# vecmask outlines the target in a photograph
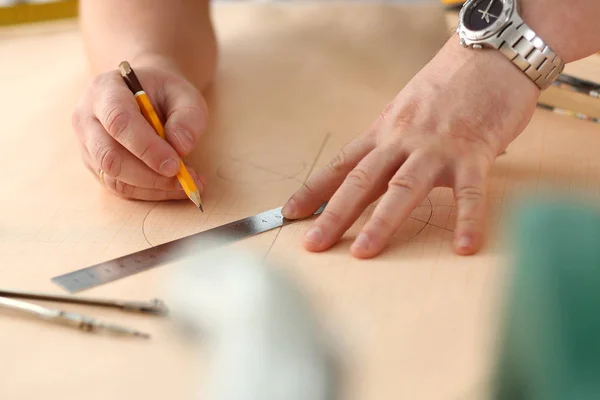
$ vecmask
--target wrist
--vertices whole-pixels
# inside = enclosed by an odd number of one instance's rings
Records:
[[[470,0],[462,7],[459,17],[459,24],[456,31],[460,39],[461,46],[476,50],[493,49],[504,56],[542,90],[549,88],[563,70],[565,65],[564,61],[543,38],[524,21],[519,0]]]
[[[444,45],[439,55],[443,60],[442,65],[454,65],[455,74],[464,80],[464,85],[473,85],[482,86],[483,90],[494,90],[500,87],[511,87],[519,91],[520,95],[530,98],[535,102],[541,93],[539,87],[520,70],[507,58],[497,50],[493,49],[479,49],[477,50],[466,48],[460,45],[459,37],[453,35]]]
[[[600,47],[598,40],[598,30],[594,21],[600,10],[599,0],[582,0],[575,6],[571,1],[557,0],[519,0],[519,13],[526,24],[542,38],[566,64],[588,56],[598,51]]]
[[[183,70],[177,61],[166,55],[153,52],[139,52],[129,60],[133,67],[143,67],[156,68],[177,75],[184,76]]]
[[[167,54],[155,52],[144,52],[138,53],[129,60],[134,65],[155,68],[183,77],[195,86],[200,92],[204,91],[211,81],[216,67],[216,62],[214,54],[210,53],[204,57],[200,56],[191,57],[184,59]]]
[[[541,92],[538,86],[501,53],[493,49],[472,50],[461,46],[458,37],[451,37],[438,54],[424,70],[420,82],[427,82],[425,90],[429,96],[443,96],[456,104],[446,107],[453,108],[455,115],[447,118],[455,121],[456,126],[444,126],[439,129],[452,131],[456,129],[476,132],[487,144],[494,155],[500,154],[517,135],[525,128],[534,112]],[[514,121],[520,122],[514,126]]]

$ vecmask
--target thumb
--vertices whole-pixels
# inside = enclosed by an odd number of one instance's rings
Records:
[[[181,82],[166,84],[164,90],[164,104],[163,108],[166,121],[165,126],[165,132],[167,140],[182,157],[188,155],[195,147],[207,124],[208,114],[208,108],[203,96],[192,84],[186,81]]]

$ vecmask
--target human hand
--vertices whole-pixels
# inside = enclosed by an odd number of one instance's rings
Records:
[[[381,197],[372,215],[361,230],[351,247],[351,253],[357,258],[371,258],[381,253],[397,230],[435,186],[453,187],[457,209],[454,249],[459,254],[473,254],[481,248],[484,239],[487,177],[494,160],[525,127],[533,114],[539,94],[537,86],[497,51],[476,51],[462,48],[452,38],[429,64],[425,66],[385,109],[369,130],[359,135],[342,149],[330,164],[311,177],[288,201],[281,212],[289,219],[308,217],[328,200],[328,205],[304,236],[304,247],[311,251],[323,251],[334,245],[371,203]]]
[[[208,109],[202,94],[174,68],[141,67],[135,66],[136,73],[165,127],[166,141],[157,134],[141,113],[133,95],[126,85],[117,69],[97,76],[84,95],[73,114],[72,122],[78,139],[84,164],[111,191],[124,198],[153,201],[183,199],[188,198],[175,177],[179,170],[181,157],[188,155],[194,148],[206,125]],[[205,182],[192,168],[186,165],[201,193]]]

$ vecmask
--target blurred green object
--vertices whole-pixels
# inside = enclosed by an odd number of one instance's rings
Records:
[[[4,7],[0,7],[0,27],[5,26],[48,21],[78,17],[78,0],[57,0],[57,1],[46,3],[20,3],[12,6]]]
[[[600,400],[600,213],[593,208],[579,204],[557,200],[525,205],[518,214],[512,231],[514,235],[511,239],[514,252],[510,283],[502,327],[499,357],[493,381],[492,400]]]

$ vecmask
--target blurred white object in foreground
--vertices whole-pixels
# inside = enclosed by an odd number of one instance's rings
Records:
[[[195,338],[202,338],[202,345],[208,345],[210,360],[210,371],[207,388],[201,390],[197,398],[205,400],[331,400],[337,398],[336,370],[332,355],[309,304],[298,289],[279,271],[267,265],[259,259],[227,250],[210,252],[203,252],[182,262],[171,283],[168,304],[174,319],[190,329]]]

